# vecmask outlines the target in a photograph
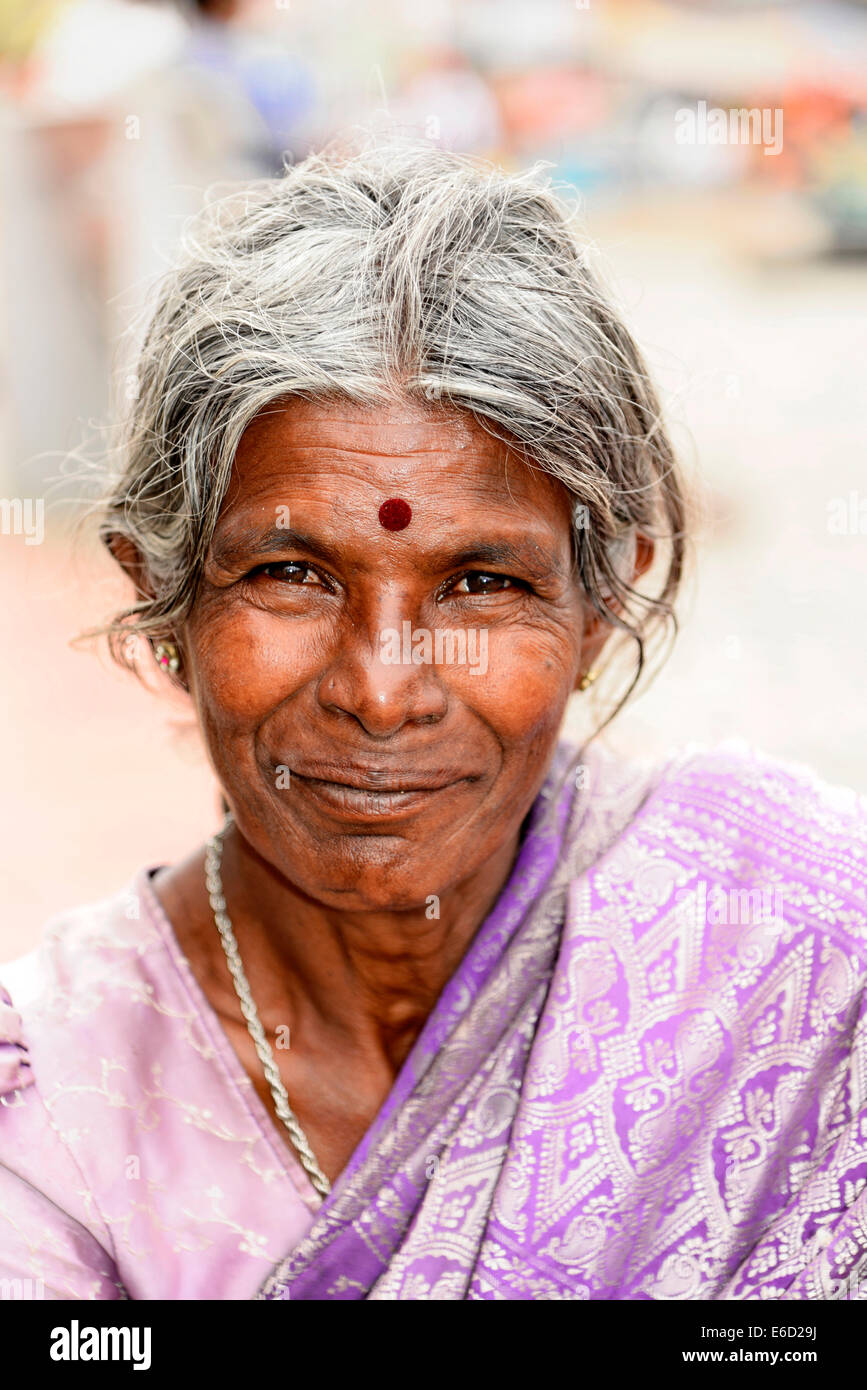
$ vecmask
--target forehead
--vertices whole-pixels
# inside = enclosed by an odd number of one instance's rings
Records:
[[[434,450],[443,443],[457,450],[498,444],[468,413],[447,405],[430,404],[408,397],[399,401],[365,404],[348,399],[320,400],[294,399],[276,402],[262,411],[248,426],[239,449],[239,453],[271,444],[300,448],[320,447],[353,450],[386,455],[415,450],[422,452]]]
[[[225,502],[228,510],[278,491],[315,489],[321,497],[349,489],[375,496],[420,489],[423,495],[461,494],[465,500],[529,501],[553,498],[562,488],[539,469],[528,468],[516,448],[492,436],[467,411],[409,400],[368,406],[346,400],[282,402],[265,409],[247,428],[236,451],[232,486]]]

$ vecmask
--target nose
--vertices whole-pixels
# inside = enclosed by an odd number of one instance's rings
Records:
[[[355,627],[342,633],[334,658],[320,679],[318,692],[319,704],[329,712],[356,720],[370,737],[382,739],[391,738],[407,724],[433,725],[442,720],[448,707],[448,692],[434,664],[417,664],[412,661],[412,623],[404,619],[389,627]]]

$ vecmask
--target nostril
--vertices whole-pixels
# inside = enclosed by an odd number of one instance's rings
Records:
[[[330,668],[322,672],[317,687],[318,704],[334,716],[354,719],[372,739],[387,740],[407,724],[428,726],[439,723],[445,716],[449,702],[446,684],[432,668],[402,661],[395,664],[383,663],[373,645],[350,639],[336,647]]]

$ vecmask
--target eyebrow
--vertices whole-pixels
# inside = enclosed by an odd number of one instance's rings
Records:
[[[237,540],[228,538],[212,540],[212,558],[219,564],[229,566],[253,551],[264,554],[279,553],[293,549],[303,550],[326,563],[331,562],[333,557],[328,548],[309,534],[294,528],[279,528],[273,527],[262,533],[248,532]]]
[[[470,565],[491,564],[516,567],[539,579],[551,573],[561,576],[565,573],[561,558],[536,545],[517,545],[507,541],[486,542],[480,541],[458,549],[442,547],[423,556],[425,567],[433,572],[464,568]],[[255,550],[257,555],[284,552],[288,550],[301,550],[327,564],[334,564],[334,552],[320,540],[308,533],[294,528],[272,528],[259,534],[249,534],[235,541],[229,538],[212,542],[212,557],[219,565],[230,566]]]
[[[550,573],[562,574],[563,567],[558,557],[545,550],[540,551],[539,547],[517,545],[505,542],[478,542],[458,551],[444,549],[431,553],[427,558],[433,569],[463,568],[473,564],[493,564],[517,567],[540,579]]]

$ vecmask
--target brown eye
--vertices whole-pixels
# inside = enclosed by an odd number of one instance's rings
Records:
[[[507,588],[515,587],[514,581],[504,575],[479,572],[473,572],[463,576],[453,587],[452,592],[472,595],[476,596],[499,593]]]
[[[256,573],[283,582],[294,584],[320,583],[319,578],[309,565],[302,562],[275,562],[261,567]]]

